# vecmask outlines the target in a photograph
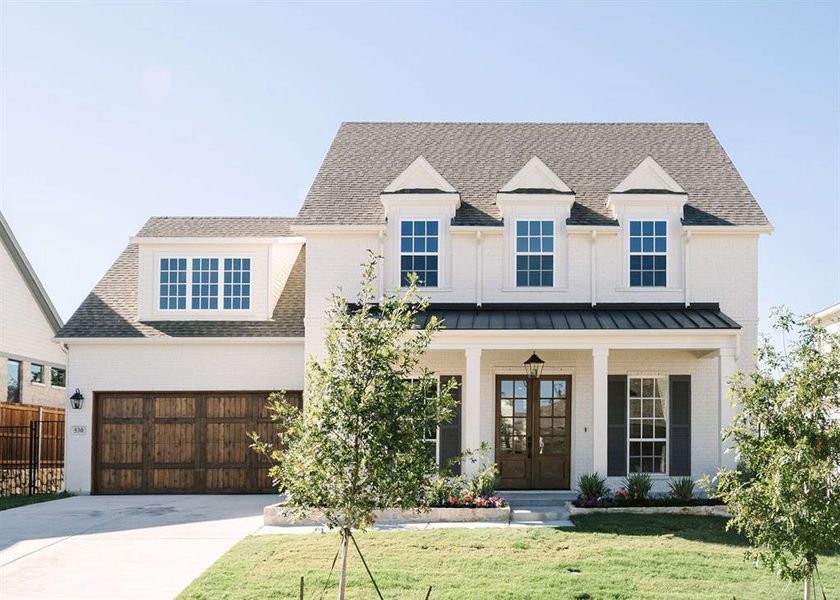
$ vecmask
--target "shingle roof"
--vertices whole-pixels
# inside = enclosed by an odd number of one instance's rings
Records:
[[[417,316],[417,325],[423,328],[432,315],[443,321],[444,328],[450,330],[550,330],[635,329],[652,330],[673,329],[686,330],[709,329],[741,329],[740,325],[722,312],[717,303],[695,304],[688,307],[681,304],[660,303],[656,304],[600,304],[595,306],[578,304],[555,303],[551,304],[487,304],[480,307],[468,304],[434,305]]]
[[[129,244],[74,314],[57,334],[58,338],[223,337],[302,337],[304,333],[303,319],[304,311],[305,248],[301,249],[270,320],[258,321],[139,321],[137,300],[138,286],[139,251],[137,244]],[[289,236],[289,218],[180,218],[152,217],[140,230],[138,237],[168,237],[185,236],[232,237]]]
[[[495,193],[532,157],[536,155],[577,193],[569,224],[615,225],[605,205],[608,193],[650,154],[689,194],[684,218],[688,225],[768,225],[768,220],[708,125],[704,123],[389,123],[352,122],[341,125],[294,223],[304,225],[374,224],[383,222],[384,212],[378,196],[416,157],[423,155],[461,195],[462,205],[452,223],[456,225],[500,225],[500,216],[495,202]]]
[[[137,237],[284,237],[292,235],[290,228],[292,219],[285,217],[151,217],[137,233]]]

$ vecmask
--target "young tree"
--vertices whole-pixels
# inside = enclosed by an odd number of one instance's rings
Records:
[[[724,437],[733,440],[739,461],[737,469],[718,472],[716,494],[726,502],[733,517],[727,526],[745,534],[752,546],[747,555],[789,581],[804,581],[805,599],[816,586],[818,554],[836,551],[840,535],[840,336],[831,335],[808,319],[797,321],[787,310],[776,310],[774,328],[780,331],[786,348],[779,352],[766,338],[758,349],[758,368],[751,375],[737,374],[732,383],[732,397],[740,411]],[[787,349],[787,338],[792,335],[792,347]]]
[[[419,330],[414,317],[429,306],[429,299],[417,297],[414,279],[403,293],[387,293],[377,300],[375,276],[378,258],[372,255],[363,270],[361,289],[354,305],[341,295],[333,295],[327,314],[324,357],[308,361],[303,414],[287,405],[279,395],[271,398],[271,410],[280,427],[276,445],[270,445],[253,435],[254,447],[272,461],[270,474],[288,497],[288,512],[301,518],[314,508],[322,511],[326,525],[338,529],[341,537],[338,599],[344,599],[349,545],[353,530],[373,524],[375,510],[386,508],[421,509],[428,506],[430,478],[437,467],[424,442],[424,432],[451,418],[454,403],[450,393],[453,383],[439,386],[434,374],[419,364],[441,322],[432,316]]]

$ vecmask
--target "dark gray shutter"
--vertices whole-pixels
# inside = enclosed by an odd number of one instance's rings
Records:
[[[623,375],[609,375],[608,379],[607,392],[607,476],[625,476],[627,469],[627,377]]]
[[[450,392],[456,404],[450,423],[441,423],[439,433],[439,444],[440,466],[446,466],[451,459],[457,456],[461,453],[461,376],[441,376],[440,380],[442,385],[446,384],[449,380],[453,379],[457,382],[457,386]],[[462,467],[458,464],[452,468],[452,475],[459,475]]]
[[[691,476],[691,379],[689,375],[670,375],[670,384],[669,432],[668,430],[670,462],[669,472],[671,476]]]

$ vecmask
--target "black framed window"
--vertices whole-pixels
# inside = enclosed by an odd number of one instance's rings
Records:
[[[31,363],[30,366],[30,379],[31,383],[42,384],[44,383],[44,366],[39,364]]]
[[[439,221],[412,220],[401,221],[400,232],[400,278],[401,286],[407,286],[409,273],[416,273],[418,278],[417,287],[439,287]]]
[[[522,220],[516,222],[516,287],[552,287],[554,283],[554,222],[549,220]]]
[[[66,388],[66,370],[61,368],[51,367],[50,371],[51,373],[51,384],[53,387]]]
[[[9,359],[7,363],[7,401],[11,403],[17,403],[21,402],[21,387],[22,365],[20,361]]]
[[[630,221],[629,252],[629,283],[630,287],[665,287],[667,283],[667,221],[646,221]]]

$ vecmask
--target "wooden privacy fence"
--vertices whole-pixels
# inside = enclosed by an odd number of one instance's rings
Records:
[[[64,482],[64,410],[33,406],[0,405],[0,496],[54,492],[62,490]]]

